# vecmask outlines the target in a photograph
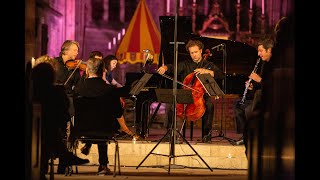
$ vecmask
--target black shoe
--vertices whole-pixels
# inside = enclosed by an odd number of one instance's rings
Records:
[[[243,145],[244,143],[243,139],[237,141],[236,140],[235,145]]]
[[[66,169],[65,174],[65,176],[71,176],[72,172],[73,174],[72,166],[68,166]]]
[[[89,160],[87,159],[83,159],[78,157],[74,155],[70,158],[70,159],[68,164],[71,165],[79,165],[87,163],[89,163]]]
[[[207,135],[202,138],[202,143],[211,143],[211,135]]]
[[[84,146],[80,149],[82,154],[87,155],[90,153],[91,145],[92,144],[85,144],[85,146]]]
[[[40,180],[49,180],[44,176],[46,175],[41,175],[40,178]]]
[[[59,163],[57,169],[57,174],[65,174],[66,170],[66,167],[68,167],[64,164],[60,162]],[[62,161],[60,158],[59,161]]]
[[[71,152],[67,152],[64,156],[63,155],[61,160],[63,161],[61,162],[63,167],[64,165],[65,167],[73,165],[79,165],[87,163],[89,163],[89,160],[87,159],[83,159],[78,157],[72,153]],[[65,173],[65,168],[64,171]]]
[[[98,175],[102,176],[111,174],[111,170],[105,165],[99,165],[98,171]]]
[[[115,138],[118,139],[123,139],[121,140],[128,139],[132,139],[132,137],[128,134],[124,132],[122,132],[118,134],[117,135]]]

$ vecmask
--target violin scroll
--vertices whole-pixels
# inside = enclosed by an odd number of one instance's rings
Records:
[[[212,54],[209,49],[206,49],[203,55],[203,59],[206,60],[208,60],[206,59],[210,56],[212,56]]]

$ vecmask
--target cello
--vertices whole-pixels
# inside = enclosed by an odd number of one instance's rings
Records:
[[[196,90],[190,90],[192,91],[193,103],[191,104],[178,104],[176,105],[177,111],[177,118],[182,119],[186,118],[187,121],[194,121],[198,120],[203,116],[206,109],[205,106],[205,102],[203,98],[203,93],[204,95],[205,91],[202,85],[198,79],[197,80],[196,76],[194,72],[186,76],[183,82],[185,84],[191,87]]]
[[[192,91],[193,103],[191,104],[178,104],[176,105],[177,113],[177,117],[180,119],[184,119],[184,118],[188,121],[196,121],[200,119],[204,114],[206,109],[205,105],[205,101],[203,98],[204,93],[206,92],[203,86],[197,77],[197,76],[194,71],[186,76],[183,82],[183,84],[187,85]],[[206,50],[204,55],[203,56],[203,60],[205,61],[209,55],[210,51]],[[187,86],[183,86],[184,90]]]

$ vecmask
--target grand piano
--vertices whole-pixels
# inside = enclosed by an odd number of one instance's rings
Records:
[[[177,29],[177,41],[186,43],[178,46],[178,52],[177,61],[191,57],[184,47],[188,40],[193,39],[197,39],[203,42],[205,46],[204,51],[210,52],[207,60],[211,61],[221,69],[224,73],[226,82],[224,87],[222,87],[222,82],[217,82],[225,94],[242,94],[244,90],[244,84],[253,68],[258,57],[256,48],[244,43],[230,40],[226,40],[206,37],[203,37],[192,33],[192,22],[190,16],[178,16]],[[172,88],[172,81],[165,78],[158,74],[154,74],[136,98],[135,118],[136,124],[137,134],[143,137],[147,135],[150,124],[153,120],[149,113],[149,107],[152,102],[156,101],[156,98],[154,89],[159,88]],[[174,34],[175,16],[160,16],[161,40],[161,51],[159,59],[160,64],[162,64],[162,53],[163,55],[164,64],[174,64],[174,45],[172,44],[174,40]],[[135,81],[139,80],[145,72],[138,73],[126,73],[126,84],[130,84]],[[214,48],[222,43],[223,47]]]

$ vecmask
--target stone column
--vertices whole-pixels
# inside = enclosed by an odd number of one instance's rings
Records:
[[[66,24],[65,31],[65,39],[67,39],[74,40],[75,38],[75,0],[67,0],[65,6],[66,6],[65,11],[65,26]]]
[[[166,3],[166,16],[170,16],[170,0],[167,0]]]
[[[25,37],[24,35],[25,41],[25,66],[30,61],[32,57],[35,57],[35,34],[35,12],[36,14],[35,8],[36,10],[36,5],[35,0],[26,0],[25,13]]]
[[[265,16],[263,13],[261,16],[261,34],[265,34]]]
[[[192,32],[195,33],[196,29],[196,10],[197,6],[196,1],[193,1],[192,8]]]
[[[125,0],[120,0],[120,21],[124,23],[125,21]]]
[[[90,3],[86,3],[86,7],[85,11],[86,15],[86,19],[84,20],[86,20],[85,24],[88,25],[92,23],[92,5],[91,0],[88,2]]]
[[[204,8],[204,15],[208,15],[208,2],[209,4],[208,0],[204,0],[204,6],[203,4]]]
[[[183,8],[184,10],[183,5],[183,0],[180,0],[179,3],[180,3],[179,6],[179,16],[183,16]]]
[[[240,3],[237,3],[236,6],[237,14],[236,18],[237,22],[236,27],[236,40],[239,41],[240,41],[240,12],[241,8]]]
[[[103,0],[103,10],[104,8],[103,16],[103,20],[104,22],[108,22],[109,14],[109,0]]]
[[[248,29],[249,33],[250,35],[252,32],[252,20],[253,10],[251,9],[249,9],[249,31]]]
[[[237,3],[236,5],[237,15],[236,20],[237,18],[236,32],[239,33],[240,31],[240,10],[241,8],[240,3]]]

